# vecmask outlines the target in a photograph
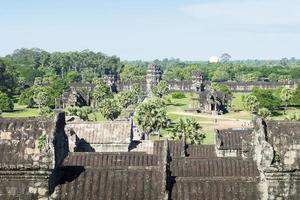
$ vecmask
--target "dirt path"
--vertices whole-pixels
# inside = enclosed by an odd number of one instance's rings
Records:
[[[252,127],[252,125],[251,120],[241,119],[234,119],[228,118],[222,115],[216,115],[200,114],[190,113],[179,111],[175,111],[177,112],[169,112],[172,114],[180,115],[185,116],[198,117],[208,119],[207,121],[201,121],[202,124],[210,124],[214,126],[216,128],[231,128]]]

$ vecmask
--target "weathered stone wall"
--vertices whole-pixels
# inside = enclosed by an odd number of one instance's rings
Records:
[[[251,92],[251,90],[255,87],[257,87],[263,89],[276,89],[282,87],[284,87],[292,89],[296,87],[300,82],[300,80],[290,80],[292,81],[276,82],[262,82],[264,81],[256,82],[223,82],[221,83],[227,85],[232,92]]]
[[[168,82],[169,89],[170,91],[174,91],[189,92],[195,91],[195,89],[193,87],[193,82],[191,81],[168,81],[167,84]]]
[[[0,165],[0,199],[33,199],[42,198],[47,199],[48,191],[48,178],[54,166],[54,153],[52,150],[50,139],[54,125],[52,121],[40,118],[32,119],[27,118],[25,119],[0,119]]]
[[[64,115],[61,113],[56,116],[55,120],[51,119],[35,118],[24,118],[0,119],[0,187],[0,199],[48,199],[50,186],[55,185],[55,178],[51,178],[56,168],[62,161],[67,154],[67,141],[62,139],[63,137]]]
[[[262,196],[271,199],[300,199],[300,176],[299,171],[300,135],[300,122],[276,121],[264,121],[260,119],[256,119],[254,132],[252,140],[252,153],[254,160],[256,160],[260,172],[261,180],[261,184],[260,191]]]

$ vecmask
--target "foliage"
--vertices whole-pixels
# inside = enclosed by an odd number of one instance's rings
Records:
[[[213,90],[222,92],[226,94],[230,94],[231,93],[229,87],[227,85],[223,84],[216,83],[212,83],[211,87]]]
[[[116,99],[104,99],[100,104],[100,111],[104,118],[109,119],[107,120],[112,120],[112,121],[119,117],[119,116],[121,113],[121,107]]]
[[[137,122],[137,126],[145,133],[147,137],[152,133],[154,132],[158,132],[160,129],[168,126],[170,121],[167,116],[167,113],[166,106],[162,100],[158,98],[152,98],[138,106],[135,117]]]
[[[14,107],[14,105],[12,99],[8,98],[10,97],[5,93],[0,91],[0,110],[3,111],[12,111]]]
[[[292,98],[294,96],[292,96],[293,94],[291,89],[286,88],[282,88],[281,92],[280,93],[280,97],[282,101],[285,105],[285,111],[286,109],[288,105],[288,104]]]
[[[40,109],[43,107],[47,106],[49,102],[49,97],[47,93],[43,91],[36,91],[34,94],[33,98],[35,103],[37,104]]]
[[[172,98],[175,99],[181,99],[186,98],[185,94],[181,92],[176,92],[172,93]]]
[[[258,102],[259,102],[259,108],[266,108],[270,110],[271,112],[274,110],[279,108],[281,104],[281,102],[280,98],[274,95],[272,90],[266,90],[262,89],[254,88],[251,94],[255,96],[256,97]]]
[[[39,136],[38,141],[38,147],[40,151],[41,151],[44,146],[46,145],[47,137],[45,133],[41,133],[43,134]]]
[[[262,108],[258,109],[258,110],[257,114],[263,118],[265,119],[271,116],[271,111],[269,109],[265,108]]]
[[[146,67],[144,66],[132,64],[126,64],[123,68],[120,74],[120,77],[121,81],[127,81],[140,80],[144,80],[146,77]]]
[[[215,81],[226,81],[230,79],[230,77],[229,73],[223,70],[217,70],[213,73],[212,80]]]
[[[113,97],[112,96],[112,92],[110,90],[109,85],[108,87],[105,83],[101,81],[101,82],[98,83],[95,87],[93,91],[93,94],[92,94],[94,101],[99,102],[97,103],[101,103],[104,99],[109,98]]]
[[[53,117],[54,115],[53,109],[52,111],[49,107],[44,107],[39,110],[39,115],[43,117]]]
[[[293,98],[292,96],[291,102],[295,105],[300,105],[300,84],[298,84],[296,88],[293,92]]]
[[[139,95],[139,91],[135,90],[137,88],[132,88],[131,90],[127,91],[123,91],[118,94],[117,99],[119,103],[122,108],[126,108],[131,105],[133,105],[137,103],[138,103],[140,97]]]
[[[244,104],[246,109],[252,112],[254,112],[258,109],[259,105],[259,103],[257,97],[251,94],[249,95],[248,95],[243,98]]]
[[[56,52],[50,53],[40,49],[35,48],[31,49],[24,49],[18,49],[13,52],[13,54],[6,56],[6,59],[12,63],[16,67],[16,71],[24,77],[26,82],[32,83],[35,77],[43,77],[50,74],[64,78],[68,72],[73,71],[80,75],[80,71],[81,72],[85,73],[84,69],[91,69],[97,76],[101,76],[108,70],[115,74],[122,68],[122,64],[119,58],[115,56],[107,56],[102,53],[98,52],[94,52],[86,50],[79,52]]]
[[[163,96],[168,94],[169,92],[169,90],[167,82],[164,81],[160,81],[156,86],[152,88],[152,93],[155,97],[162,98]]]
[[[286,120],[295,121],[300,121],[300,114],[296,113],[292,113],[294,114],[290,116],[286,116]]]
[[[14,68],[9,64],[9,62],[2,59],[0,59],[0,92],[3,92],[10,96],[12,96],[17,85],[17,75]]]
[[[89,114],[93,112],[92,111],[91,107],[69,107],[65,109],[67,110],[66,111],[67,115],[72,116],[77,116],[83,120],[85,121],[89,120]]]
[[[187,140],[192,144],[200,144],[203,140],[205,138],[205,134],[202,132],[202,128],[199,123],[194,120],[196,119],[190,119],[188,118],[184,120],[182,119],[180,119],[176,124],[173,130],[172,131],[173,136],[171,137],[178,139],[183,139],[187,144]]]

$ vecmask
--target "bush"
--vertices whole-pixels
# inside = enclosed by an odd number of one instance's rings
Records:
[[[73,116],[77,116],[81,118],[81,119],[87,121],[85,120],[89,120],[89,119],[88,115],[93,112],[92,111],[91,107],[68,107],[66,110],[67,115]]]
[[[261,108],[259,109],[257,114],[263,118],[265,119],[271,116],[271,113],[269,109],[265,108]]]
[[[181,92],[176,92],[172,93],[172,98],[175,99],[181,99],[186,98],[185,94]]]
[[[47,117],[53,117],[54,116],[54,112],[48,107],[44,107],[40,109],[39,114],[40,116]]]
[[[14,106],[13,102],[6,93],[0,92],[0,110],[5,111],[13,111]]]

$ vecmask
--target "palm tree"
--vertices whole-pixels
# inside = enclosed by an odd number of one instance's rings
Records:
[[[245,106],[247,109],[253,113],[254,112],[258,109],[259,103],[257,97],[253,95],[247,95],[244,100]]]
[[[287,88],[283,88],[280,93],[280,97],[281,99],[285,104],[284,114],[286,113],[287,105],[288,107],[288,102],[292,99],[293,95],[292,94],[292,90]]]
[[[180,156],[184,156],[185,154],[185,145],[187,144],[187,140],[192,144],[200,144],[203,140],[205,138],[205,134],[202,132],[202,128],[199,123],[192,119],[187,118],[186,120],[180,119],[176,124],[173,130],[173,136],[171,136],[175,139],[176,138],[184,141],[183,144],[183,151]]]
[[[154,132],[158,132],[162,128],[167,127],[170,121],[167,116],[166,107],[162,100],[157,98],[153,98],[141,104],[137,109],[137,111],[135,117],[137,122],[137,126],[145,133],[146,140],[148,138],[150,134]]]

